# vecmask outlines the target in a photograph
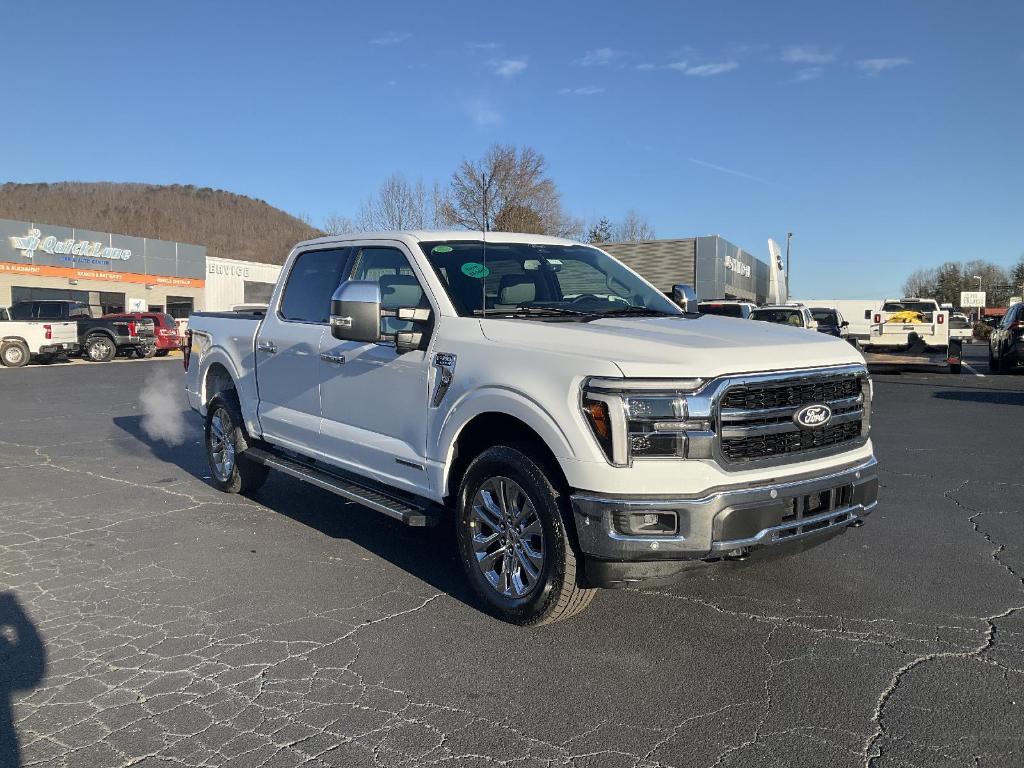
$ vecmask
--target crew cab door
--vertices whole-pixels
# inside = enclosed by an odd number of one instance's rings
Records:
[[[320,360],[322,413],[321,444],[329,456],[328,460],[340,467],[416,493],[428,494],[428,479],[425,465],[429,362],[428,352],[420,349],[399,355],[393,342],[368,343],[336,340],[328,330],[322,338]],[[343,280],[374,280],[381,286],[382,309],[431,306],[406,251],[399,243],[355,245]],[[390,334],[411,329],[411,324],[392,318],[383,318],[382,333]]]
[[[306,250],[296,256],[279,292],[260,327],[255,340],[255,367],[259,398],[259,420],[264,437],[271,442],[308,453],[317,453],[319,439],[320,395],[319,347],[328,328],[331,296],[339,281],[348,252],[347,247]]]

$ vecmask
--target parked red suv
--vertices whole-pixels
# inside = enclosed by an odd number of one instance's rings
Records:
[[[104,315],[105,318],[133,318],[137,320],[145,319],[153,321],[155,334],[155,356],[159,357],[166,356],[170,351],[180,349],[181,345],[181,338],[179,334],[177,325],[173,317],[166,313],[150,312],[136,312],[134,313],[119,313]]]

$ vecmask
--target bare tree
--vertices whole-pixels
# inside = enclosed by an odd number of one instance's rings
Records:
[[[634,209],[629,209],[624,218],[615,228],[614,239],[620,242],[637,242],[655,239],[655,231],[646,218],[642,216]]]
[[[330,214],[324,218],[321,228],[327,235],[334,235],[353,232],[357,229],[352,219],[346,216],[338,214]]]
[[[903,287],[903,295],[910,297],[932,297],[936,290],[937,277],[936,270],[932,268],[930,269],[918,269],[911,273],[904,282]]]
[[[433,226],[432,199],[421,179],[411,185],[402,174],[395,173],[382,184],[376,194],[363,202],[357,220],[360,230],[369,231],[424,229]]]
[[[523,231],[566,236],[579,232],[582,228],[581,222],[566,215],[562,208],[560,195],[554,182],[546,176],[546,161],[542,155],[530,147],[519,149],[513,145],[493,145],[480,160],[473,161],[464,159],[452,176],[450,188],[442,197],[438,210],[438,218],[446,224],[476,230]]]

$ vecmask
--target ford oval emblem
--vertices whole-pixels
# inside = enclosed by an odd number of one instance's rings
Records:
[[[800,427],[810,429],[820,428],[828,424],[832,417],[832,412],[828,405],[821,404],[812,404],[803,407],[796,412],[793,417],[793,421]]]

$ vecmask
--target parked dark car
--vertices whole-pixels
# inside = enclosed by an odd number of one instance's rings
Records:
[[[120,352],[144,353],[155,345],[154,324],[148,320],[105,318],[94,317],[88,304],[76,301],[58,300],[36,300],[14,303],[9,310],[11,320],[48,320],[77,322],[79,345],[82,357],[93,362],[109,362]]]
[[[137,321],[148,320],[154,322],[155,344],[151,352],[158,357],[166,356],[170,351],[180,349],[182,341],[175,319],[169,314],[160,312],[137,312],[133,313],[115,313],[104,315],[103,319],[133,319]]]
[[[849,326],[849,322],[844,319],[839,311],[833,308],[823,307],[818,308],[812,307],[810,310],[814,319],[818,324],[817,329],[819,332],[838,337],[843,337],[843,330]]]
[[[1016,303],[1009,308],[999,325],[993,329],[989,338],[989,367],[992,372],[999,373],[1010,372],[1024,362],[1024,303]]]

